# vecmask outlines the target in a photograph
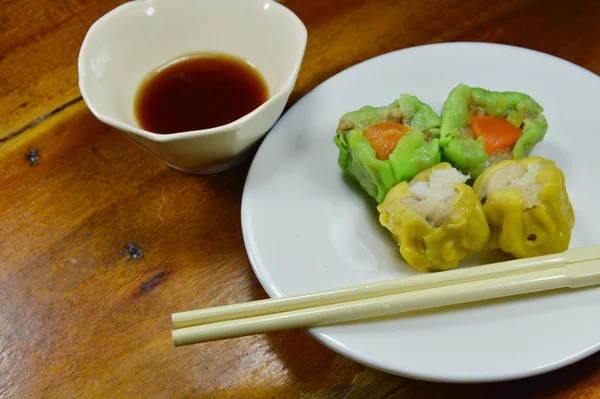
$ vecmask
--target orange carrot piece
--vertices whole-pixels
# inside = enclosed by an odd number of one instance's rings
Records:
[[[500,150],[513,147],[521,135],[522,133],[521,129],[513,126],[504,118],[500,117],[471,115],[469,121],[471,127],[476,137],[483,136],[485,143],[485,152],[490,155]]]
[[[370,143],[376,153],[377,158],[381,160],[387,160],[396,147],[399,140],[410,131],[410,128],[399,123],[390,121],[388,122],[380,122],[373,125],[364,130],[363,134]]]

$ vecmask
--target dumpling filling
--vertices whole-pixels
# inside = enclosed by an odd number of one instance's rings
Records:
[[[520,137],[522,132],[520,128],[513,126],[505,117],[497,117],[486,115],[471,114],[469,120],[469,125],[473,132],[475,138],[483,137],[485,144],[485,150],[487,154],[491,156],[499,152],[510,152]]]
[[[455,168],[448,168],[444,169],[436,169],[432,171],[429,177],[429,182],[423,181],[412,181],[408,184],[413,196],[402,200],[403,204],[405,205],[425,219],[431,226],[436,227],[449,223],[451,215],[453,202],[457,192],[454,186],[458,183],[464,183],[468,181],[469,176],[463,174]]]
[[[372,125],[365,129],[363,133],[365,137],[369,142],[374,150],[378,159],[383,160],[387,160],[391,154],[392,154],[401,138],[410,132],[410,127],[401,123],[392,121],[385,122],[379,122]]]
[[[538,183],[536,178],[539,171],[543,166],[538,163],[531,163],[526,168],[518,164],[513,164],[499,170],[488,180],[486,185],[480,190],[479,195],[480,199],[484,200],[496,191],[504,189],[517,189],[523,197],[524,201],[524,209],[532,208],[541,204],[538,195],[542,188],[542,184]]]
[[[479,106],[469,105],[469,119],[468,124],[460,129],[461,137],[475,139],[482,137],[485,143],[485,151],[488,155],[490,164],[494,164],[503,160],[512,158],[512,150],[522,134],[522,121],[514,119],[518,119],[514,113],[509,113],[508,117],[499,116],[497,117],[486,114],[483,108]],[[520,126],[516,128],[515,124]]]
[[[489,157],[489,165],[494,164],[503,160],[512,159],[512,150],[522,134],[523,120],[515,111],[510,111],[504,116],[492,116],[486,113],[483,107],[471,103],[468,108],[469,116],[468,124],[459,129],[459,134],[462,139],[475,139],[482,137],[485,143],[485,151]]]

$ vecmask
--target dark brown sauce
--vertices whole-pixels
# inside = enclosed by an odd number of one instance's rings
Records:
[[[212,55],[188,56],[174,61],[152,73],[143,81],[138,90],[134,106],[136,118],[143,129],[154,133],[167,134],[211,128],[227,124],[238,119],[254,110],[268,99],[268,87],[259,72],[243,60],[227,55]]]

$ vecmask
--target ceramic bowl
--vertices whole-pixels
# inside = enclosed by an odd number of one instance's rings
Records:
[[[78,59],[79,87],[84,100],[91,111],[99,120],[122,131],[129,138],[151,151],[173,168],[190,173],[215,173],[232,167],[244,158],[250,148],[264,136],[282,113],[296,80],[304,54],[307,38],[306,28],[299,18],[287,8],[270,0],[138,0],[119,6],[97,20],[91,27],[83,40]],[[164,63],[188,53],[221,53],[236,56],[252,64],[263,76],[269,88],[270,98],[255,110],[228,124],[208,129],[176,133],[167,135],[152,133],[141,128],[134,115],[134,102],[139,85],[148,74]]]

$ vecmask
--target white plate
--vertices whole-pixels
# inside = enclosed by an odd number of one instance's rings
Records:
[[[530,94],[544,106],[549,128],[545,140],[536,146],[532,154],[553,158],[565,173],[576,216],[571,248],[600,243],[600,213],[595,205],[600,191],[595,188],[600,128],[600,80],[598,76],[569,62],[541,53],[509,46],[479,43],[450,43],[415,47],[383,55],[357,65],[327,80],[293,106],[277,123],[259,148],[247,177],[242,204],[242,222],[245,245],[255,272],[267,293],[273,298],[418,274],[402,261],[390,236],[378,225],[375,205],[348,179],[344,178],[337,164],[337,149],[332,141],[340,115],[365,105],[387,105],[402,92],[414,94],[439,112],[448,92],[460,82],[493,90],[515,90]],[[310,333],[326,346],[358,362],[390,373],[434,381],[475,382],[504,380],[539,374],[567,365],[595,352],[600,348],[600,288],[537,295],[374,321],[309,329]],[[465,264],[482,262],[473,258]]]

